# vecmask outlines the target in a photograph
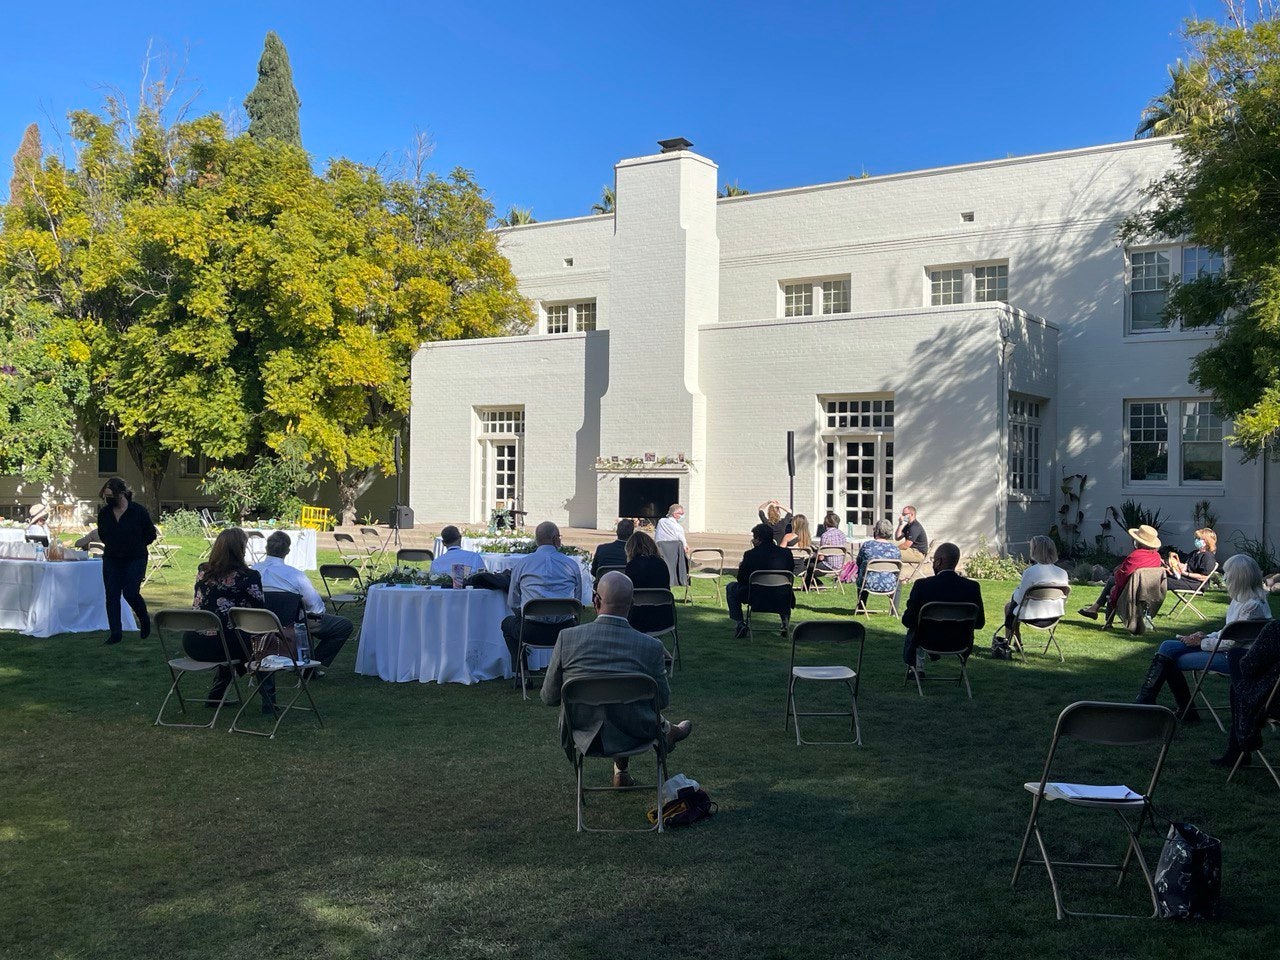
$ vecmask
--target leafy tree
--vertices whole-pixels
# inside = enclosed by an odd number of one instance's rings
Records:
[[[1280,189],[1276,189],[1280,160],[1280,17],[1273,11],[1253,24],[1240,19],[1227,25],[1204,21],[1189,22],[1185,31],[1194,51],[1196,69],[1203,69],[1209,89],[1227,105],[1217,116],[1192,121],[1177,144],[1181,165],[1148,187],[1149,208],[1125,223],[1120,235],[1127,244],[1157,238],[1185,238],[1191,243],[1228,252],[1224,274],[1183,278],[1173,286],[1165,312],[1166,319],[1192,328],[1222,323],[1215,343],[1193,360],[1191,380],[1218,399],[1235,422],[1234,442],[1255,457],[1280,428]]]
[[[1170,87],[1143,109],[1140,124],[1135,134],[1135,139],[1156,136],[1166,136],[1184,132],[1196,123],[1212,122],[1223,114],[1227,106],[1213,83],[1206,64],[1194,61],[1185,65],[1180,58],[1174,66],[1169,68]]]
[[[593,205],[591,209],[593,214],[610,214],[614,212],[615,206],[615,191],[613,187],[605,186],[602,189],[601,200]]]
[[[18,149],[13,158],[13,171],[9,191],[9,204],[21,204],[27,195],[29,186],[41,164],[42,152],[39,126],[33,122],[26,129]]]
[[[521,208],[513,205],[509,209],[506,215],[497,219],[497,225],[500,227],[506,227],[520,225],[532,224],[537,222],[533,216],[529,208]]]
[[[302,147],[299,121],[300,99],[293,83],[291,67],[285,46],[274,31],[269,31],[266,35],[262,54],[258,66],[258,81],[244,102],[250,121],[248,132],[251,137],[263,141],[273,138],[294,146]]]

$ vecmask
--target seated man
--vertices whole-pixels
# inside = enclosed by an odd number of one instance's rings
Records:
[[[536,549],[512,573],[508,596],[508,604],[513,613],[502,620],[501,629],[510,654],[512,669],[519,673],[517,661],[521,630],[521,612],[524,602],[535,599],[569,599],[580,602],[584,590],[581,565],[574,559],[558,551],[562,540],[556,523],[545,521],[535,529]],[[572,618],[562,617],[551,620],[531,618],[525,630],[526,640],[540,646],[553,646],[560,631],[572,623]]]
[[[470,574],[485,569],[484,559],[481,554],[463,549],[461,532],[457,526],[449,525],[442,529],[440,536],[445,548],[441,554],[434,558],[430,566],[430,573],[439,576],[452,576],[452,568],[456,563],[470,567]]]
[[[903,508],[895,535],[895,540],[900,549],[902,561],[919,562],[926,558],[928,551],[928,539],[924,529],[918,520],[916,507],[908,505]]]
[[[562,631],[555,644],[540,695],[546,705],[560,706],[563,682],[581,676],[614,673],[641,673],[655,679],[659,711],[669,705],[670,691],[664,664],[665,649],[660,641],[633,629],[627,621],[633,594],[632,582],[622,573],[613,570],[601,578],[592,599],[598,617],[593,622]],[[616,755],[651,741],[656,721],[661,723],[668,751],[691,733],[691,720],[674,724],[654,715],[646,706],[627,704],[594,709],[572,717],[572,730],[562,724],[561,737],[566,753],[572,761],[575,747],[584,754],[593,749],[606,756],[614,755],[614,787],[632,787],[635,782],[627,770],[629,757]]]
[[[625,567],[627,563],[626,548],[626,543],[635,531],[635,525],[634,520],[627,518],[619,520],[616,529],[616,540],[609,543],[601,544],[595,551],[591,565],[591,572],[593,577],[598,577],[600,568],[610,566]]]
[[[921,610],[926,604],[934,602],[953,603],[971,603],[977,606],[976,619],[972,627],[961,627],[945,635],[930,634],[930,641],[942,643],[946,647],[958,650],[973,646],[974,630],[984,628],[985,614],[980,586],[977,581],[960,576],[956,571],[960,558],[960,549],[953,543],[942,543],[936,548],[932,564],[935,576],[915,582],[912,587],[901,619],[907,630],[903,656],[909,670],[923,671],[924,653],[916,647],[916,634]]]
[[[748,634],[742,611],[743,604],[750,604],[750,577],[754,572],[772,570],[789,572],[793,571],[793,559],[790,551],[774,544],[774,528],[767,523],[761,523],[752,528],[752,548],[746,551],[738,567],[735,581],[726,587],[726,600],[730,618],[735,624],[735,639],[745,638]],[[789,617],[783,614],[783,626],[785,630]]]
[[[326,613],[324,601],[305,573],[285,563],[284,558],[290,550],[291,542],[287,533],[277,530],[268,537],[266,543],[266,557],[251,568],[260,574],[263,589],[286,591],[299,595],[306,613],[308,632],[311,638],[312,658],[321,662],[326,669],[330,666],[353,631],[353,622],[345,617]]]

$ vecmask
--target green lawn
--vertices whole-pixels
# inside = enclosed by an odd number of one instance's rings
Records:
[[[1026,666],[978,657],[971,666],[974,701],[953,685],[931,685],[922,699],[902,682],[901,626],[883,615],[870,620],[861,701],[864,747],[797,747],[782,723],[788,643],[768,628],[751,644],[733,641],[724,615],[702,585],[699,603],[680,609],[684,659],[667,716],[694,720],[694,735],[671,756],[671,769],[701,780],[721,808],[713,822],[662,836],[575,835],[572,770],[558,746],[555,711],[520,699],[503,681],[474,686],[396,685],[353,674],[354,642],[315,689],[326,726],[295,713],[274,742],[213,732],[152,727],[168,679],[155,639],[105,647],[99,634],[36,640],[0,633],[0,956],[17,958],[394,957],[1058,957],[1273,956],[1280,795],[1260,768],[1230,786],[1205,760],[1221,751],[1224,739],[1209,722],[1179,733],[1158,796],[1160,808],[1223,839],[1226,920],[1191,927],[1156,921],[1055,921],[1047,879],[1033,866],[1012,893],[1008,881],[1030,804],[1021,782],[1038,777],[1054,719],[1065,704],[1082,699],[1132,700],[1154,645],[1071,618],[1059,632],[1067,663],[1033,654]],[[1123,843],[1109,816],[1050,807],[1045,829],[1056,854],[1117,856]],[[146,592],[153,606],[188,605],[197,544],[184,540],[180,571]],[[617,822],[639,822],[647,794],[594,799],[590,813]],[[848,596],[802,596],[798,618],[849,615]],[[1078,907],[1117,905],[1096,875],[1068,885]],[[988,619],[995,619],[1012,585],[985,584]],[[1141,881],[1131,877],[1119,906],[1141,909],[1147,901]],[[1216,595],[1203,608],[1220,617],[1226,605]],[[1149,833],[1146,848],[1154,864],[1160,845]],[[607,761],[588,773],[604,783]]]

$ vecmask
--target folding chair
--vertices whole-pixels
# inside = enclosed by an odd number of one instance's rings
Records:
[[[1280,693],[1280,675],[1276,679],[1261,710],[1258,724],[1260,728],[1273,728],[1277,727],[1277,721],[1271,715],[1271,710]],[[1260,760],[1280,788],[1280,776],[1259,747],[1249,752]],[[1245,755],[1242,751],[1228,775],[1227,782],[1231,781],[1243,761]]]
[[[148,567],[143,583],[158,582],[167,582],[166,570],[173,571],[174,554],[182,548],[178,545],[154,542],[148,546]]]
[[[653,739],[625,752],[608,756],[636,756],[654,749],[656,757],[656,786],[637,784],[627,787],[588,787],[584,785],[584,764],[586,756],[605,757],[594,742],[585,754],[574,745],[574,764],[576,776],[576,800],[577,832],[664,832],[664,807],[662,791],[667,778],[666,754],[667,746],[657,699],[657,684],[649,675],[624,673],[580,676],[566,680],[561,690],[561,725],[572,733],[572,719],[575,713],[583,711],[590,715],[616,707],[633,707],[640,704],[650,704],[656,719]],[[657,820],[653,826],[642,828],[595,828],[586,826],[583,811],[586,792],[620,792],[655,788],[657,803]]]
[[[332,534],[339,556],[341,563],[355,567],[363,573],[366,566],[370,560],[370,554],[365,545],[356,541],[353,535],[346,533],[336,532]]]
[[[972,651],[972,635],[977,615],[977,606],[970,603],[952,603],[935,602],[925,604],[919,615],[919,622],[915,628],[917,649],[936,657],[957,655],[960,665],[959,676],[955,678],[931,676],[922,676],[922,672],[913,666],[908,667],[908,679],[914,676],[919,694],[923,696],[922,681],[957,682],[963,685],[970,700],[973,696],[967,673],[967,661]],[[948,634],[965,633],[971,638],[965,641],[949,642]]]
[[[757,571],[751,574],[748,587],[749,601],[744,603],[744,617],[748,632],[748,639],[753,641],[752,613],[775,613],[780,616],[782,623],[782,634],[786,633],[793,607],[794,591],[794,571]]]
[[[621,566],[615,565],[606,565],[598,568],[594,581],[597,585],[602,577],[608,573],[613,572],[625,573],[626,568],[625,565]]]
[[[153,724],[172,727],[213,729],[223,706],[229,702],[240,703],[244,700],[235,670],[241,659],[232,657],[225,632],[218,616],[210,611],[189,609],[162,609],[155,612],[153,622],[160,645],[172,677],[172,683]],[[186,702],[180,688],[182,680],[188,675],[214,671],[223,666],[231,671],[232,682],[224,690],[210,721],[204,724],[163,721],[164,712],[170,699],[176,694],[181,713],[186,714]],[[181,634],[186,631],[216,633],[221,643],[224,655],[222,661],[199,661],[187,656],[172,656],[166,635],[173,634],[181,650]],[[236,699],[228,702],[227,693],[234,686]]]
[[[1183,590],[1171,588],[1168,592],[1173,594],[1176,599],[1174,605],[1167,611],[1166,615],[1171,618],[1182,607],[1187,607],[1198,615],[1201,620],[1208,619],[1199,609],[1194,606],[1193,599],[1202,598],[1206,587],[1212,577],[1219,570],[1219,564],[1215,563],[1205,580],[1201,581],[1194,590]]]
[[[863,575],[863,585],[859,592],[855,608],[855,616],[860,610],[868,620],[871,612],[869,602],[871,596],[883,596],[888,598],[891,615],[896,619],[900,617],[897,599],[903,582],[901,574],[903,563],[900,559],[881,558],[868,560]],[[873,573],[894,573],[895,582],[892,590],[872,589],[869,585],[868,576]],[[864,591],[868,595],[865,601],[861,598]]]
[[[564,628],[576,625],[579,621],[581,610],[581,602],[576,598],[547,598],[529,600],[524,603],[521,610],[520,630],[516,669],[520,680],[523,699],[528,700],[528,676],[530,672],[526,665],[526,651],[533,649],[552,649],[553,645],[537,644],[525,641],[525,627],[531,617],[542,620],[566,618],[572,618],[572,624],[566,624]]]
[[[1073,912],[1065,908],[1054,867],[1109,870],[1119,871],[1116,888],[1122,884],[1131,860],[1136,858],[1151,897],[1153,918],[1158,915],[1157,898],[1152,876],[1141,849],[1140,834],[1145,822],[1152,818],[1150,806],[1176,726],[1175,714],[1165,706],[1085,701],[1071,704],[1059,714],[1040,781],[1023,784],[1033,796],[1031,812],[1012,877],[1011,888],[1015,886],[1024,863],[1044,864],[1049,878],[1059,921],[1068,916],[1090,916],[1120,918],[1138,918],[1142,915]],[[1137,747],[1159,744],[1159,750],[1148,786],[1142,795],[1128,790],[1126,797],[1106,797],[1097,786],[1092,797],[1089,793],[1090,785],[1055,782],[1049,780],[1060,741],[1065,738],[1088,744],[1112,747]],[[1050,859],[1041,831],[1040,816],[1043,801],[1061,799],[1073,807],[1116,812],[1127,835],[1127,851],[1121,863],[1054,861]],[[1034,860],[1027,857],[1027,849],[1034,834],[1043,859]],[[1129,818],[1137,814],[1136,822]]]
[[[691,603],[691,585],[694,580],[708,580],[712,582],[718,607],[722,603],[720,579],[724,572],[724,550],[716,548],[699,548],[691,551],[688,558],[689,562],[688,578],[686,583],[683,602]]]
[[[819,592],[832,589],[838,589],[841,593],[845,592],[845,583],[839,579],[839,573],[850,559],[847,547],[830,545],[817,548],[812,569],[812,581],[809,587],[811,591]],[[823,563],[825,559],[832,557],[839,557],[839,565],[834,569],[824,568]],[[822,582],[820,576],[829,576],[834,578],[832,583]]]
[[[923,558],[918,561],[903,561],[911,565],[911,569],[907,576],[900,581],[905,584],[912,581],[926,564],[931,564],[934,552],[934,546],[931,545]]]
[[[808,579],[809,570],[815,554],[811,548],[789,547],[793,560],[793,568],[798,567],[803,572],[795,574],[800,580],[802,592],[809,592]]]
[[[281,656],[269,663],[261,654],[266,642],[272,637],[283,638],[283,626],[275,613],[268,609],[232,607],[228,615],[234,628],[249,640],[249,648],[254,651],[254,658],[248,664],[252,678],[250,695],[242,704],[227,732],[238,732],[273,739],[285,716],[295,708],[312,712],[322,727],[323,721],[309,689],[307,671],[323,666],[318,660],[310,659],[299,661],[295,654]],[[298,680],[292,698],[282,707],[277,706],[275,723],[269,733],[238,727],[241,716],[253,701],[255,695],[261,693],[264,675],[274,675],[291,669]],[[310,707],[297,705],[297,701],[305,695]],[[290,649],[291,645],[283,644],[284,649]],[[282,693],[277,689],[277,698]]]
[[[435,556],[432,550],[426,549],[400,548],[396,554],[396,562],[398,566],[404,563],[425,563],[429,564],[434,560]]]
[[[661,588],[636,588],[633,593],[632,610],[639,608],[668,609],[670,613],[671,626],[651,631],[643,631],[648,635],[660,640],[667,635],[673,636],[673,645],[668,654],[668,674],[673,675],[676,666],[681,663],[680,646],[676,612],[676,604],[673,592],[669,589]]]
[[[857,706],[857,700],[866,635],[865,627],[855,621],[807,621],[798,624],[792,633],[791,644],[791,658],[787,696],[787,711],[784,730],[789,726],[791,719],[795,717],[796,745],[862,745]],[[795,689],[798,681],[843,683],[848,688],[851,699],[851,712],[799,712],[795,703]],[[803,741],[799,721],[800,716],[813,717],[850,717],[855,739],[851,741]],[[858,651],[856,665],[796,665],[796,649],[799,644],[857,645]]]
[[[322,564],[319,568],[319,572],[328,602],[335,612],[345,605],[356,605],[364,603],[367,589],[357,566],[346,564]],[[333,589],[334,584],[345,584],[352,585],[348,590],[334,594]]]
[[[1046,655],[1051,645],[1056,648],[1061,662],[1065,662],[1065,657],[1056,636],[1056,629],[1063,615],[1053,618],[1038,618],[1034,621],[1023,619],[1022,615],[1028,601],[1054,601],[1061,599],[1064,604],[1064,615],[1066,608],[1066,603],[1071,591],[1070,586],[1053,584],[1038,584],[1030,587],[1024,592],[1018,613],[1018,629],[1010,639],[1011,647],[1021,655],[1024,662],[1026,658],[1020,634],[1022,627],[1026,626],[1047,631],[1047,640],[1041,655]]]
[[[1226,729],[1214,706],[1202,689],[1204,681],[1210,674],[1215,674],[1229,680],[1229,674],[1212,669],[1213,661],[1220,651],[1221,645],[1225,642],[1242,645],[1247,645],[1255,639],[1270,620],[1242,620],[1227,625],[1222,628],[1212,649],[1209,661],[1203,669],[1193,672],[1194,682],[1188,704],[1179,719],[1185,719],[1186,714],[1195,703],[1198,697],[1213,718],[1220,731],[1225,733]],[[1229,705],[1220,706],[1223,710],[1230,710]]]

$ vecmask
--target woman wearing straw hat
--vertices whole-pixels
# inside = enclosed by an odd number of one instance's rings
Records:
[[[1163,560],[1158,552],[1161,545],[1158,532],[1154,527],[1145,524],[1127,531],[1136,546],[1116,568],[1106,582],[1097,600],[1091,605],[1079,609],[1078,613],[1090,619],[1097,620],[1101,608],[1105,607],[1109,623],[1118,598],[1130,578],[1139,569],[1163,566]]]
[[[25,531],[25,538],[30,542],[41,541],[46,548],[51,544],[51,534],[48,525],[48,509],[42,504],[35,504],[28,509],[28,525]]]

